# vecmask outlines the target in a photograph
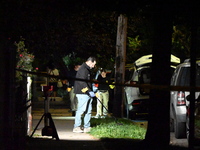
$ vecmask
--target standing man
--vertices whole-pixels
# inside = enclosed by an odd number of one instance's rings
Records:
[[[80,81],[76,80],[75,83],[74,87],[74,91],[76,95],[78,102],[77,109],[75,117],[75,122],[73,132],[79,132],[77,133],[84,132],[90,132],[91,126],[90,128],[90,123],[92,108],[92,98],[95,97],[95,93],[92,90],[92,85],[90,82],[84,81]],[[76,78],[86,80],[91,80],[91,77],[90,70],[95,67],[96,62],[96,58],[92,57],[89,57],[86,62],[82,64],[78,71],[76,75]],[[83,113],[84,115],[83,121],[84,121],[83,125],[84,129],[81,128],[82,122],[81,117]]]
[[[72,79],[73,80],[69,80],[69,88],[71,89],[69,93],[70,99],[70,107],[72,114],[72,116],[75,116],[75,112],[77,109],[77,97],[75,96],[74,89],[74,80]],[[70,77],[72,78],[76,78],[76,74],[80,67],[80,65],[78,64],[76,64],[73,69],[74,70],[70,71]]]
[[[98,89],[99,97],[97,101],[97,113],[95,117],[96,118],[101,118],[99,117],[103,118],[107,117],[108,113],[108,109],[109,93],[109,89],[110,89],[108,84],[104,84],[104,83],[108,83],[109,79],[106,75],[106,73],[107,75],[106,70],[102,69],[101,72],[101,73],[98,78],[97,80],[101,83],[98,84]],[[102,107],[103,105],[103,108]],[[103,113],[102,111],[103,110]]]

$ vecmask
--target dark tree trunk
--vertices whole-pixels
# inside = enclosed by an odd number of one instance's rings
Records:
[[[169,10],[168,11],[161,7],[159,8],[161,9],[156,8],[154,9],[155,13],[153,15],[153,19],[155,31],[153,47],[153,55],[151,78],[151,84],[154,85],[170,85],[170,60],[171,48],[172,24],[170,16],[171,15],[167,13]],[[156,89],[152,89],[150,93],[150,106],[149,119],[147,131],[145,141],[152,146],[159,146],[164,147],[169,145],[170,138],[169,121],[169,115],[170,111],[169,107],[170,99],[170,91],[168,90],[164,90],[160,88]]]

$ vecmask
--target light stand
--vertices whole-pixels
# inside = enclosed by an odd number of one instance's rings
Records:
[[[31,137],[32,137],[40,123],[41,123],[41,122],[44,117],[44,125],[45,125],[43,129],[42,130],[42,136],[52,136],[52,138],[56,138],[56,140],[60,140],[59,139],[55,126],[55,125],[52,118],[50,113],[49,112],[49,101],[48,97],[51,96],[51,95],[53,91],[53,86],[44,86],[43,85],[42,90],[44,93],[45,98],[44,101],[44,113],[36,126],[32,134],[31,133]]]

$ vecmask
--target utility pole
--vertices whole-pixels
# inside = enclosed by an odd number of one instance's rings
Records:
[[[116,52],[115,69],[115,82],[116,84],[120,84],[124,83],[125,71],[126,53],[126,46],[127,28],[127,17],[121,14],[118,18],[117,38],[116,41]],[[123,91],[124,91],[122,86],[120,86],[116,85],[114,92],[114,96],[113,111],[114,116],[119,117],[123,116],[122,115],[123,102],[122,104],[123,97]]]

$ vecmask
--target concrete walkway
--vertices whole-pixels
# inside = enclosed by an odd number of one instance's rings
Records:
[[[61,116],[52,116],[54,124],[55,124],[56,129],[58,136],[60,140],[80,140],[100,140],[96,138],[87,133],[74,133],[72,132],[74,123],[74,117],[68,117],[70,116],[65,117]],[[42,136],[42,130],[44,127],[44,121],[42,120],[38,127],[33,136],[35,138],[52,138],[52,136]],[[33,128],[34,130],[37,124],[38,124],[41,117],[39,116],[33,116]]]
[[[56,128],[59,139],[62,140],[100,140],[96,138],[87,133],[74,133],[72,132],[74,123],[74,118],[69,110],[69,104],[68,104],[60,99],[57,98],[56,101],[50,101],[49,108],[49,112],[51,115]],[[32,109],[32,127],[33,131],[35,129],[37,124],[39,123],[39,125],[34,133],[33,137],[36,138],[52,138],[52,136],[42,136],[41,132],[45,125],[44,124],[44,117],[40,123],[39,122],[39,121],[44,113],[44,103],[43,101],[39,99],[39,101],[35,102],[34,103]],[[94,116],[97,114],[94,112],[92,112],[92,116]]]
[[[28,138],[25,149],[30,150],[41,150],[39,149],[46,150],[58,150],[56,149],[63,150],[115,150],[119,150],[124,149],[129,150],[136,149],[144,149],[148,150],[151,149],[145,143],[141,143],[141,141],[134,140],[120,139],[99,139],[94,137],[87,133],[73,133],[72,131],[74,123],[74,117],[72,117],[72,115],[69,111],[69,106],[67,106],[64,102],[60,101],[55,101],[57,102],[51,102],[49,111],[51,114],[53,121],[55,125],[59,140],[53,139],[52,140],[52,136],[42,136],[41,132],[44,127],[44,120],[42,120],[38,127],[33,136],[33,138]],[[43,104],[40,102],[33,105],[32,113],[33,121],[32,119],[33,131],[44,113]],[[178,147],[170,146],[165,149],[169,150],[171,149],[176,150],[186,150],[186,148],[182,147]],[[92,112],[92,116],[95,116],[95,112]],[[155,150],[155,146],[154,148],[151,150]]]
[[[41,150],[39,149],[46,150],[58,150],[56,149],[63,150],[105,150],[108,148],[105,148],[104,142],[94,137],[87,133],[74,133],[72,132],[74,123],[74,118],[69,110],[69,106],[65,102],[61,101],[50,102],[50,105],[49,114],[50,112],[59,138],[59,140],[56,140],[56,138],[52,139],[52,136],[42,136],[42,130],[44,127],[44,117],[40,123],[39,122],[39,121],[44,113],[43,103],[42,101],[38,101],[34,103],[33,102],[32,113],[32,129],[31,133],[32,135],[34,128],[36,130],[33,135],[32,138],[28,138],[27,141],[25,150]],[[95,116],[96,112],[92,112],[92,116]],[[36,128],[37,124],[38,125],[37,129]]]

